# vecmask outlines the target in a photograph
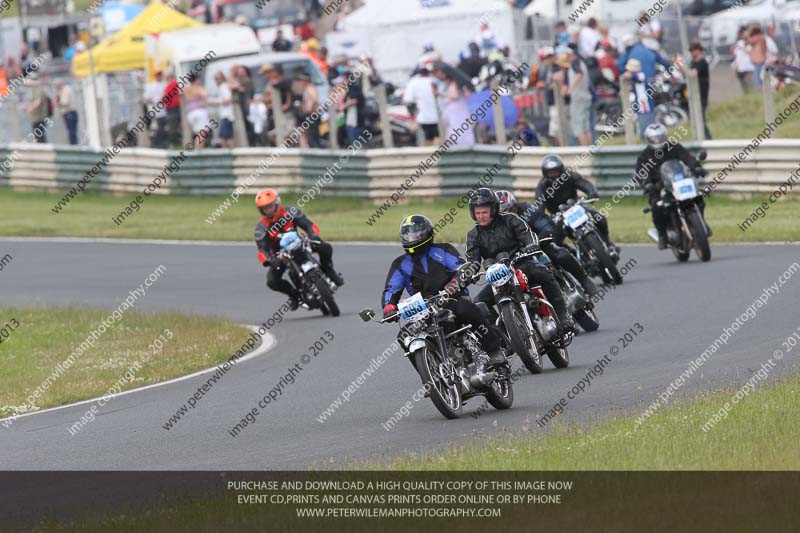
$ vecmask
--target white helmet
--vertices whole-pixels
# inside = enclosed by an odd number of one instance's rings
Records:
[[[650,147],[655,150],[663,149],[666,147],[668,140],[668,133],[665,127],[658,122],[647,127],[645,131],[645,140]]]

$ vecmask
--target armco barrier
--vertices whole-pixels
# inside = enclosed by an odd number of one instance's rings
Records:
[[[328,171],[335,178],[324,186],[324,194],[378,199],[388,197],[404,183],[413,183],[404,195],[416,197],[456,196],[489,177],[494,188],[511,188],[529,199],[538,183],[542,158],[549,153],[558,153],[566,163],[595,181],[601,193],[613,194],[630,179],[641,146],[603,147],[588,153],[582,148],[525,148],[511,158],[506,147],[476,145],[468,147],[456,146],[434,157],[434,147],[370,150],[353,153],[347,150],[285,150],[266,168],[258,169],[277,149],[244,148],[229,150],[208,150],[189,154],[157,193],[164,194],[227,194],[242,184],[250,193],[267,186],[298,192],[306,190]],[[107,165],[98,165],[106,153],[86,148],[16,143],[0,146],[0,185],[20,189],[64,190],[74,186],[95,164],[101,168],[86,189],[124,193],[140,191],[177,156],[179,152],[140,148],[127,149],[108,159]],[[779,139],[764,142],[725,177],[715,192],[744,195],[771,191],[788,179],[800,160],[800,140]],[[710,179],[730,164],[733,156],[741,151],[750,141],[708,141],[701,145],[708,153],[706,167]],[[701,148],[697,142],[687,145],[695,153]],[[797,196],[800,187],[791,192]]]

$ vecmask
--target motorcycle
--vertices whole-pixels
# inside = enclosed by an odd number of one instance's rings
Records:
[[[665,127],[669,129],[674,127],[688,120],[689,103],[688,102],[688,90],[686,81],[680,72],[674,72],[671,77],[667,75],[666,68],[660,73],[660,81],[656,84],[657,90],[653,93],[656,115],[656,120]]]
[[[667,209],[668,215],[667,242],[676,258],[681,262],[687,261],[693,248],[702,262],[709,261],[711,257],[709,238],[711,233],[700,208],[702,197],[698,190],[694,175],[682,161],[672,160],[663,163],[659,169],[661,180],[661,197],[656,204]],[[657,242],[659,233],[652,227],[647,234]],[[698,159],[702,162],[706,157],[706,152],[700,152]],[[651,212],[651,207],[643,209],[644,214]]]
[[[515,266],[518,262],[542,253],[540,250],[535,252],[518,253],[511,257],[507,252],[501,252],[496,258],[484,260],[486,282],[491,285],[499,315],[496,325],[506,332],[511,348],[520,358],[524,366],[533,374],[540,374],[543,369],[541,353],[545,352],[556,368],[566,368],[569,364],[569,355],[567,349],[573,338],[573,332],[559,334],[561,324],[555,311],[539,286],[529,286],[527,276]]]
[[[277,255],[281,262],[288,267],[289,280],[297,290],[301,297],[300,305],[309,310],[318,309],[325,315],[340,316],[340,311],[333,294],[336,290],[337,286],[322,270],[318,260],[312,252],[311,241],[308,237],[302,236],[295,231],[289,231],[282,234],[280,238],[280,249]]]
[[[455,314],[450,310],[442,307],[453,298],[444,290],[426,300],[419,292],[399,302],[398,313],[380,320],[374,320],[375,312],[370,309],[364,309],[358,314],[364,322],[372,321],[383,323],[399,317],[409,321],[409,325],[401,329],[398,339],[407,356],[413,363],[419,374],[431,400],[439,412],[447,419],[458,419],[467,400],[476,396],[485,396],[487,401],[499,411],[512,407],[514,396],[509,362],[489,370],[485,366],[490,358],[481,347],[479,334],[472,330],[472,325],[468,324],[460,328],[455,328]]]
[[[559,267],[549,259],[546,252],[537,257],[539,263],[547,267],[551,272],[559,285],[564,296],[568,311],[571,315],[584,331],[589,332],[596,331],[599,327],[599,320],[594,310],[594,304],[581,285],[575,277],[569,272]],[[547,238],[541,238],[540,243],[553,239]]]
[[[597,200],[581,198],[576,202],[570,200],[565,204],[559,205],[559,212],[554,215],[553,219],[561,228],[564,234],[572,239],[577,245],[573,251],[584,268],[589,275],[601,277],[605,283],[616,285],[622,284],[623,278],[616,265],[619,258],[616,251],[609,251],[608,245],[600,234],[593,219],[583,205],[595,202]]]

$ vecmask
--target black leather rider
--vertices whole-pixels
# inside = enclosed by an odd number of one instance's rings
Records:
[[[518,215],[499,212],[499,203],[493,191],[487,188],[479,188],[470,197],[470,213],[476,224],[466,235],[466,257],[469,262],[479,262],[488,258],[492,259],[502,252],[512,255],[520,250],[538,248],[538,239],[527,224]],[[532,259],[527,259],[517,263],[517,267],[525,273],[531,285],[540,285],[548,299],[555,309],[563,326],[570,329],[574,327],[574,323],[567,310],[566,304],[558,284],[550,271]],[[492,311],[495,303],[492,287],[487,284],[474,299],[477,302],[484,302]],[[475,207],[490,207],[491,221],[486,225],[480,225],[476,219]]]

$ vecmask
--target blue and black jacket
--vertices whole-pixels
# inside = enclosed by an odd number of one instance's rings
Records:
[[[382,308],[391,303],[397,305],[400,300],[404,290],[410,295],[420,292],[426,298],[434,295],[443,289],[446,284],[454,277],[455,272],[465,261],[455,247],[448,243],[435,243],[430,246],[427,251],[419,254],[404,254],[396,258],[389,269],[382,297]]]

